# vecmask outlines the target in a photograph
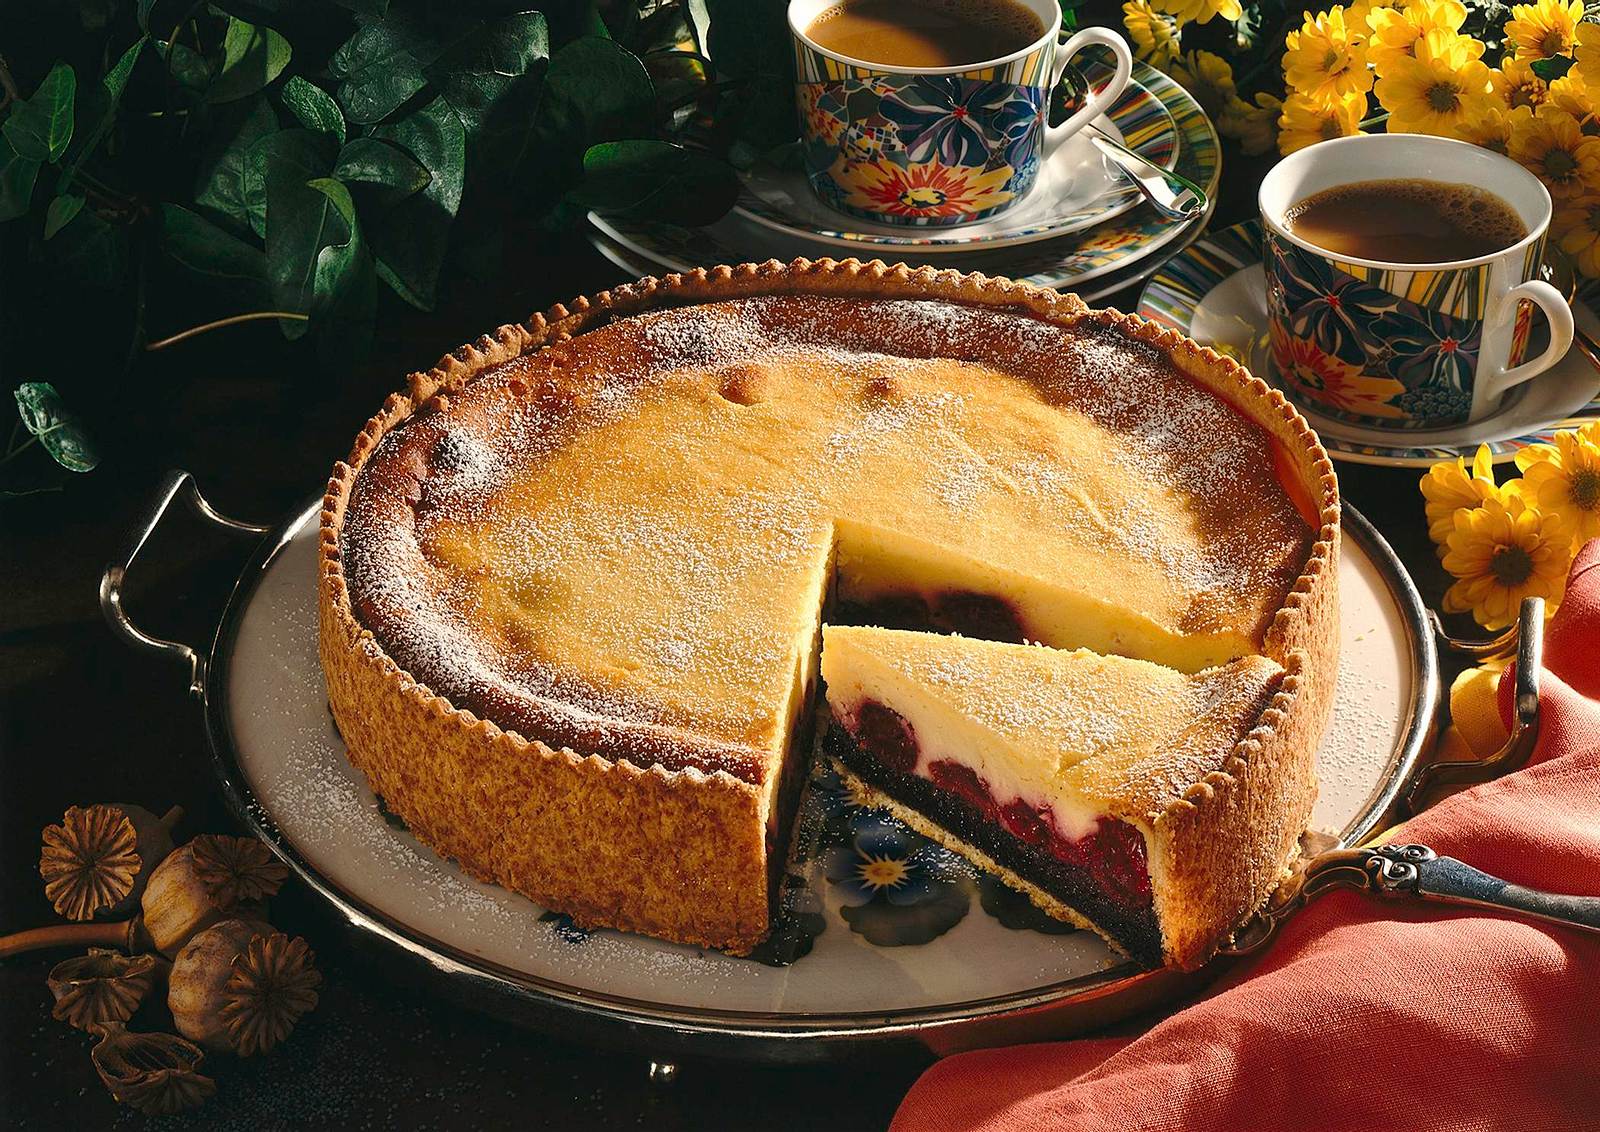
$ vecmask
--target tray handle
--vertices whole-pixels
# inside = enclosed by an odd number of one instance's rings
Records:
[[[1319,894],[1341,888],[1362,889],[1384,899],[1416,900],[1493,909],[1517,916],[1559,924],[1600,934],[1600,898],[1548,892],[1508,882],[1420,844],[1393,844],[1361,849],[1333,849],[1312,857],[1297,882],[1248,923],[1222,952],[1231,955],[1251,954],[1265,945],[1281,923]]]
[[[175,656],[189,666],[190,693],[199,696],[203,691],[206,672],[206,659],[198,650],[186,644],[147,634],[135,625],[122,606],[122,589],[126,574],[146,542],[158,526],[180,493],[194,514],[220,528],[234,533],[258,536],[266,534],[270,528],[233,519],[219,513],[200,493],[192,475],[176,468],[166,473],[155,496],[115,559],[106,567],[100,582],[100,602],[102,611],[109,625],[132,644],[146,650]]]
[[[1528,597],[1521,603],[1517,625],[1495,640],[1479,643],[1462,641],[1445,634],[1435,614],[1434,624],[1448,648],[1479,658],[1497,655],[1515,650],[1516,662],[1512,728],[1505,743],[1496,751],[1482,759],[1438,762],[1422,767],[1415,776],[1405,797],[1411,813],[1419,812],[1427,795],[1441,786],[1477,784],[1522,767],[1531,755],[1539,734],[1539,700],[1545,618],[1543,598]]]

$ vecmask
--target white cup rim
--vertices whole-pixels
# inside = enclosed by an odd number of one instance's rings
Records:
[[[1444,271],[1482,266],[1527,249],[1545,236],[1552,218],[1553,202],[1545,185],[1523,166],[1506,156],[1461,140],[1428,135],[1386,134],[1361,134],[1318,142],[1284,158],[1264,177],[1258,190],[1258,211],[1262,221],[1276,236],[1297,247],[1334,262],[1373,269],[1400,272]],[[1413,146],[1417,144],[1472,148],[1502,163],[1507,173],[1535,186],[1543,201],[1543,216],[1537,223],[1528,225],[1528,234],[1522,239],[1502,249],[1471,258],[1421,263],[1380,260],[1344,255],[1319,246],[1296,236],[1267,210],[1262,200],[1274,178],[1310,161],[1335,157],[1333,150],[1344,147],[1402,142]],[[1393,179],[1406,179],[1404,171],[1396,171]],[[1366,177],[1359,180],[1372,180],[1381,178]]]
[[[787,22],[792,34],[810,49],[824,56],[847,65],[884,73],[935,76],[953,75],[1005,65],[1025,57],[1057,40],[1061,30],[1058,23],[1054,24],[1047,18],[1041,17],[1046,29],[1042,36],[1025,47],[1002,57],[961,65],[941,67],[909,67],[873,62],[844,55],[820,46],[807,35],[796,19],[796,9],[811,0],[790,0],[786,10]]]

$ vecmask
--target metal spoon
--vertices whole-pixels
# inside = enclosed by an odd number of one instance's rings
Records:
[[[1208,205],[1205,190],[1190,180],[1147,159],[1090,123],[1084,130],[1093,145],[1126,176],[1158,211],[1175,219],[1187,220],[1204,212]],[[1074,64],[1068,62],[1054,97],[1058,105],[1069,115],[1084,104],[1089,92],[1088,80]]]

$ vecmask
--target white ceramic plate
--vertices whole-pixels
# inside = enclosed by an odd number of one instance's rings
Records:
[[[317,508],[302,513],[251,584],[247,575],[214,666],[226,666],[217,704],[243,784],[245,812],[301,858],[321,883],[413,950],[446,955],[500,977],[521,978],[591,1006],[615,1001],[696,1012],[697,1018],[761,1017],[766,1025],[824,1015],[877,1026],[901,1012],[935,1009],[970,1010],[998,997],[1046,989],[1072,994],[1070,981],[1134,969],[1090,933],[1051,934],[1007,927],[982,906],[973,877],[944,876],[944,888],[922,903],[873,913],[876,927],[905,946],[878,946],[853,930],[842,914],[844,890],[824,877],[826,855],[803,866],[815,946],[790,966],[781,967],[610,931],[583,932],[507,890],[471,880],[386,817],[361,775],[350,766],[329,715],[318,657],[315,579]],[[1320,829],[1344,831],[1383,786],[1418,710],[1417,608],[1409,615],[1376,561],[1348,534],[1341,559],[1342,659],[1333,720],[1318,759],[1322,787],[1313,822]],[[809,800],[854,834],[871,815],[839,816],[840,799],[824,789]],[[925,943],[910,943],[953,916],[953,925]],[[957,913],[956,887],[966,892],[964,909]]]

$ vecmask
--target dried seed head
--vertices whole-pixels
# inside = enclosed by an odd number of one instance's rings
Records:
[[[268,1051],[289,1034],[297,1020],[317,1003],[315,988],[321,978],[312,965],[312,954],[303,940],[286,936],[261,923],[230,918],[199,932],[176,957],[171,978],[168,1001],[178,1031],[208,1049],[233,1052],[246,1056]]]
[[[162,961],[152,955],[126,956],[116,950],[93,948],[86,955],[62,961],[51,970],[47,982],[55,1000],[53,1015],[79,1029],[88,1030],[110,1023],[123,1023],[132,1015],[146,996],[155,980]]]
[[[150,1115],[174,1113],[198,1106],[215,1092],[215,1082],[197,1071],[204,1058],[203,1050],[188,1041],[170,1034],[129,1032],[120,1024],[112,1023],[103,1028],[101,1041],[92,1050],[92,1059],[98,1073],[115,1099]]]
[[[246,842],[266,853],[265,847],[249,839],[218,836],[200,836],[174,851],[154,870],[142,899],[143,928],[155,948],[171,958],[201,930],[229,917],[262,918],[265,912],[261,905],[241,896],[244,892],[274,892],[283,877],[274,871],[283,867],[270,859],[264,866],[254,854],[226,843]]]
[[[160,819],[143,807],[114,803],[69,808],[61,823],[44,829],[40,866],[47,893],[58,913],[72,920],[119,917],[131,912],[155,866],[172,850],[171,828],[182,815],[176,806]]]
[[[39,867],[47,895],[58,914],[72,920],[88,920],[115,907],[132,894],[141,866],[134,824],[118,806],[98,805],[68,808],[61,823],[45,827]]]
[[[195,873],[210,889],[215,902],[224,907],[234,907],[242,903],[261,901],[277,893],[288,874],[287,868],[275,858],[265,844],[255,838],[220,835],[201,835],[191,841]]]

